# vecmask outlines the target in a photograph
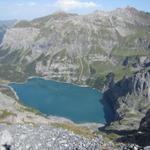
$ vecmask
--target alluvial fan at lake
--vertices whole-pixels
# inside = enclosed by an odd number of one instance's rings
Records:
[[[67,83],[63,83],[39,78],[34,78],[30,79],[26,82],[21,84],[13,83],[9,85],[15,90],[21,101],[24,105],[34,108],[47,115],[51,115],[56,116],[67,118],[77,123],[93,122],[100,123],[105,123],[105,120],[103,106],[100,101],[102,95],[98,90],[87,87],[82,87],[75,85]]]

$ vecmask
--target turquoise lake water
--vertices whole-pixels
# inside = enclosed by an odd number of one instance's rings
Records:
[[[100,101],[102,95],[98,90],[87,87],[81,87],[76,85],[65,83],[58,82],[49,80],[45,80],[40,78],[31,78],[33,79],[29,79],[26,83],[20,84],[13,83],[9,85],[14,89],[24,105],[34,108],[47,115],[51,115],[55,116],[64,117],[69,119],[77,123],[93,122],[100,123],[105,123],[105,119],[104,110],[103,106]]]

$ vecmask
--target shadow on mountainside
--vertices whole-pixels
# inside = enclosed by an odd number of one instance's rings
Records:
[[[130,144],[134,144],[138,145],[142,147],[145,147],[150,145],[150,134],[149,132],[145,133],[147,132],[142,132],[139,130],[114,130],[106,129],[106,127],[101,127],[100,126],[99,131],[104,133],[108,135],[108,136],[112,134],[118,135],[114,137],[117,137],[113,139],[115,142],[127,144],[127,145]]]
[[[117,139],[116,142],[128,143],[133,144],[137,144],[137,145],[145,147],[150,145],[150,134],[141,133],[137,133],[135,134],[128,135],[126,136],[122,136],[122,137]]]
[[[138,145],[142,146],[146,147],[144,146],[149,146],[150,144],[150,109],[149,109],[144,117],[143,119],[142,117],[142,119],[139,126],[138,132],[135,133],[128,136],[129,137],[124,136],[116,140],[119,142],[125,142],[138,144]]]
[[[110,130],[105,128],[107,127],[101,127],[100,126],[99,131],[103,132],[107,134],[109,134],[113,133],[121,136],[125,136],[132,135],[137,133],[137,130]]]

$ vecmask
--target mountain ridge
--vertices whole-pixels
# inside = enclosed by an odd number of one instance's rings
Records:
[[[119,66],[117,72],[115,68],[117,80],[122,78],[127,73],[133,72],[133,67],[126,67],[122,66],[122,62],[128,57],[143,56],[149,55],[149,51],[150,43],[149,45],[150,23],[150,15],[146,13],[136,10],[133,8],[127,8],[123,9],[119,9],[108,13],[101,13],[97,12],[87,15],[81,15],[61,13],[57,13],[31,21],[23,21],[15,24],[13,28],[8,29],[3,39],[0,52],[4,54],[0,58],[0,64],[8,64],[9,68],[13,65],[18,69],[13,71],[26,75],[27,71],[31,75],[47,76],[48,78],[61,80],[81,84],[95,84],[95,79],[100,80],[104,78],[110,72],[114,72],[115,65]],[[5,61],[8,57],[12,58],[10,66],[9,61]],[[131,15],[133,10],[135,15]],[[61,19],[63,15],[64,19]]]

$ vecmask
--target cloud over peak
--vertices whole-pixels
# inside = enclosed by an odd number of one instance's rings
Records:
[[[36,18],[40,16],[44,16],[52,13],[58,11],[64,11],[78,13],[83,14],[88,13],[96,9],[98,9],[102,6],[92,0],[15,0],[12,2],[11,3],[6,0],[4,2],[0,1],[0,17],[2,20],[15,19],[13,18],[22,19],[31,19]]]
[[[97,7],[97,4],[91,1],[83,2],[80,0],[57,0],[57,3],[56,1],[55,5],[58,9],[67,11],[77,9],[88,8],[86,9],[95,8]]]

